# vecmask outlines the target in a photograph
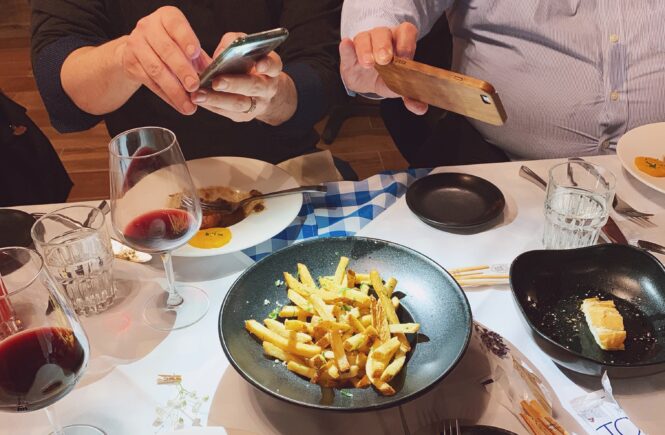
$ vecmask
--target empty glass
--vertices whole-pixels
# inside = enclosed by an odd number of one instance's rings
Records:
[[[554,166],[550,169],[545,204],[545,216],[546,220],[543,238],[543,244],[546,249],[565,249],[589,246],[596,243],[600,230],[607,221],[614,195],[615,183],[615,177],[610,171],[600,166],[586,162],[571,161]]]
[[[116,292],[113,282],[112,273],[113,255],[110,238],[102,211],[95,207],[81,205],[66,207],[44,215],[33,225],[32,236],[36,247],[43,256],[46,267],[52,278],[62,285],[77,314],[88,315],[102,312],[112,305]]]

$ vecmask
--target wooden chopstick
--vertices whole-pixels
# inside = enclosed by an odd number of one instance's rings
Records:
[[[472,274],[470,275],[454,275],[452,276],[456,279],[464,280],[475,279],[508,279],[510,275],[504,274]]]
[[[467,281],[463,280],[457,280],[458,284],[463,287],[478,287],[482,286],[503,285],[508,284],[508,280],[471,280]]]
[[[465,272],[475,271],[488,269],[491,267],[488,265],[480,265],[478,266],[474,266],[458,268],[451,269],[450,268],[449,273],[453,275],[458,274]]]

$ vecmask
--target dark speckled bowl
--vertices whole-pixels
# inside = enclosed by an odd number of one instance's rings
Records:
[[[366,411],[394,406],[412,399],[427,391],[448,374],[464,354],[470,338],[472,321],[470,307],[462,290],[443,268],[430,259],[409,248],[382,240],[354,237],[313,239],[283,249],[263,259],[245,271],[232,286],[223,302],[219,319],[220,337],[223,349],[234,368],[255,387],[277,398],[306,407],[342,411]],[[286,287],[274,285],[282,277],[283,271],[296,272],[296,264],[300,262],[307,265],[314,277],[333,274],[340,256],[350,257],[350,268],[359,272],[368,272],[372,268],[377,269],[385,279],[393,275],[398,281],[396,294],[404,293],[398,315],[405,321],[410,317],[421,324],[421,331],[404,369],[391,383],[398,392],[393,396],[383,396],[372,388],[348,390],[353,396],[341,394],[339,390],[323,389],[292,373],[263,354],[260,342],[244,330],[244,320],[249,319],[263,320],[276,306],[276,302],[287,305]]]

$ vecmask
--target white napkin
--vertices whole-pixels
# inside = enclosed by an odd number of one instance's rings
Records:
[[[292,158],[278,164],[277,166],[289,173],[301,185],[313,185],[326,182],[339,181],[343,180],[343,178],[336,168],[330,151],[326,150]]]

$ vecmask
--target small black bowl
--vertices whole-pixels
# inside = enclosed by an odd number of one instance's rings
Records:
[[[413,213],[425,223],[437,229],[453,232],[483,228],[501,214],[505,206],[505,199],[500,189],[490,182],[484,179],[470,174],[456,173],[438,173],[423,177],[413,183],[407,191],[406,196],[407,205]]]
[[[220,338],[223,349],[232,366],[253,386],[279,399],[307,407],[338,411],[365,411],[391,407],[412,399],[426,392],[447,375],[462,357],[469,343],[472,323],[470,307],[462,289],[446,271],[432,260],[409,248],[382,240],[356,237],[341,237],[310,240],[282,249],[259,261],[244,272],[231,287],[222,304],[219,321]],[[295,274],[297,262],[307,265],[313,277],[333,275],[340,256],[346,256],[350,258],[349,268],[359,272],[369,272],[373,267],[386,279],[392,276],[399,280],[394,294],[403,294],[398,315],[402,321],[414,321],[422,324],[416,340],[412,341],[413,348],[402,371],[390,384],[397,390],[395,396],[383,396],[372,388],[349,390],[353,396],[343,394],[339,391],[315,385],[291,372],[263,354],[261,343],[245,330],[244,321],[251,318],[262,322],[276,306],[276,302],[289,304],[285,287],[275,281],[282,280],[284,270]]]
[[[643,250],[625,245],[609,244],[569,250],[540,250],[527,252],[517,257],[511,265],[510,282],[514,297],[539,346],[558,364],[573,371],[587,375],[600,376],[605,370],[612,377],[624,377],[643,376],[665,370],[665,268],[655,257]],[[623,318],[627,335],[624,351],[603,351],[596,343],[587,325],[580,307],[583,299],[596,296],[603,300],[612,299]]]

